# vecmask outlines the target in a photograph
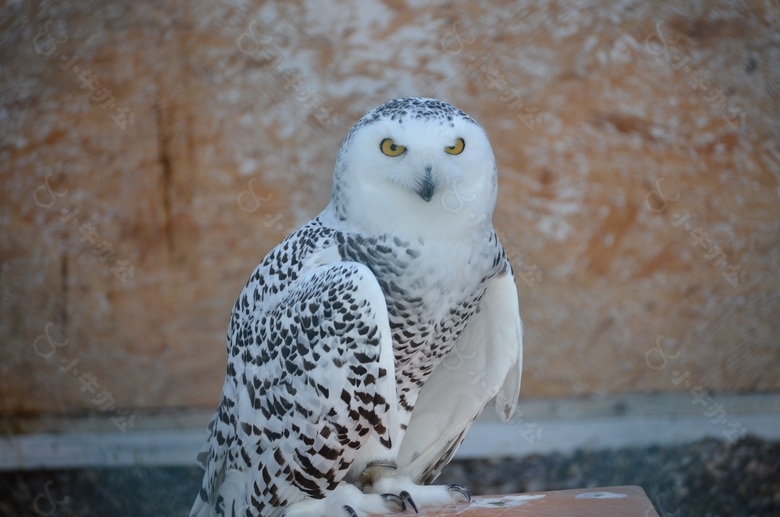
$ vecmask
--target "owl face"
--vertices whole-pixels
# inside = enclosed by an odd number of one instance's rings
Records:
[[[435,219],[450,225],[464,222],[464,218],[491,216],[495,202],[496,188],[496,168],[493,153],[485,133],[473,119],[455,107],[435,99],[404,98],[394,100],[380,106],[361,119],[349,133],[342,146],[334,179],[334,189],[338,190],[345,209],[356,217],[371,218],[365,211],[370,210],[402,222],[410,215]]]

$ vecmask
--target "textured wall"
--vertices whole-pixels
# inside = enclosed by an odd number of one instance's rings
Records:
[[[470,112],[490,134],[500,169],[499,208],[494,218],[516,270],[526,333],[524,397],[684,389],[682,380],[715,391],[778,390],[780,215],[780,45],[777,38],[780,8],[767,1],[737,7],[709,2],[520,2],[488,3],[344,1],[254,2],[217,3],[200,0],[161,6],[159,2],[11,2],[0,10],[0,160],[2,171],[0,198],[0,410],[5,412],[87,410],[166,406],[213,406],[217,402],[224,370],[224,336],[232,302],[254,266],[288,231],[322,210],[329,196],[331,170],[343,135],[364,112],[389,98],[406,95],[438,96]]]

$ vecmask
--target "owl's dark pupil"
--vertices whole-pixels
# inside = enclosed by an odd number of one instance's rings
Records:
[[[397,145],[395,144],[391,144],[390,146],[390,150],[394,152],[395,151],[397,150]]]

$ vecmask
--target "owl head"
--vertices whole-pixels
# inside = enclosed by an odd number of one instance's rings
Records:
[[[329,208],[334,215],[365,233],[374,234],[392,231],[410,236],[446,236],[452,232],[478,231],[476,221],[490,221],[495,204],[497,185],[495,159],[486,134],[472,118],[458,108],[437,99],[407,97],[392,100],[375,108],[359,120],[351,129],[342,144],[335,167],[333,194]]]

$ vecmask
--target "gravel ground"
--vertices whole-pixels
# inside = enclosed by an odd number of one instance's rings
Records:
[[[455,461],[449,465],[437,482],[465,484],[475,494],[493,494],[623,485],[638,485],[644,488],[662,517],[681,516],[780,516],[780,442],[768,442],[749,436],[736,444],[708,439],[680,446],[634,448],[498,459]],[[11,472],[0,472],[0,516],[163,516],[186,515],[199,486],[203,471],[194,468],[130,468]]]

